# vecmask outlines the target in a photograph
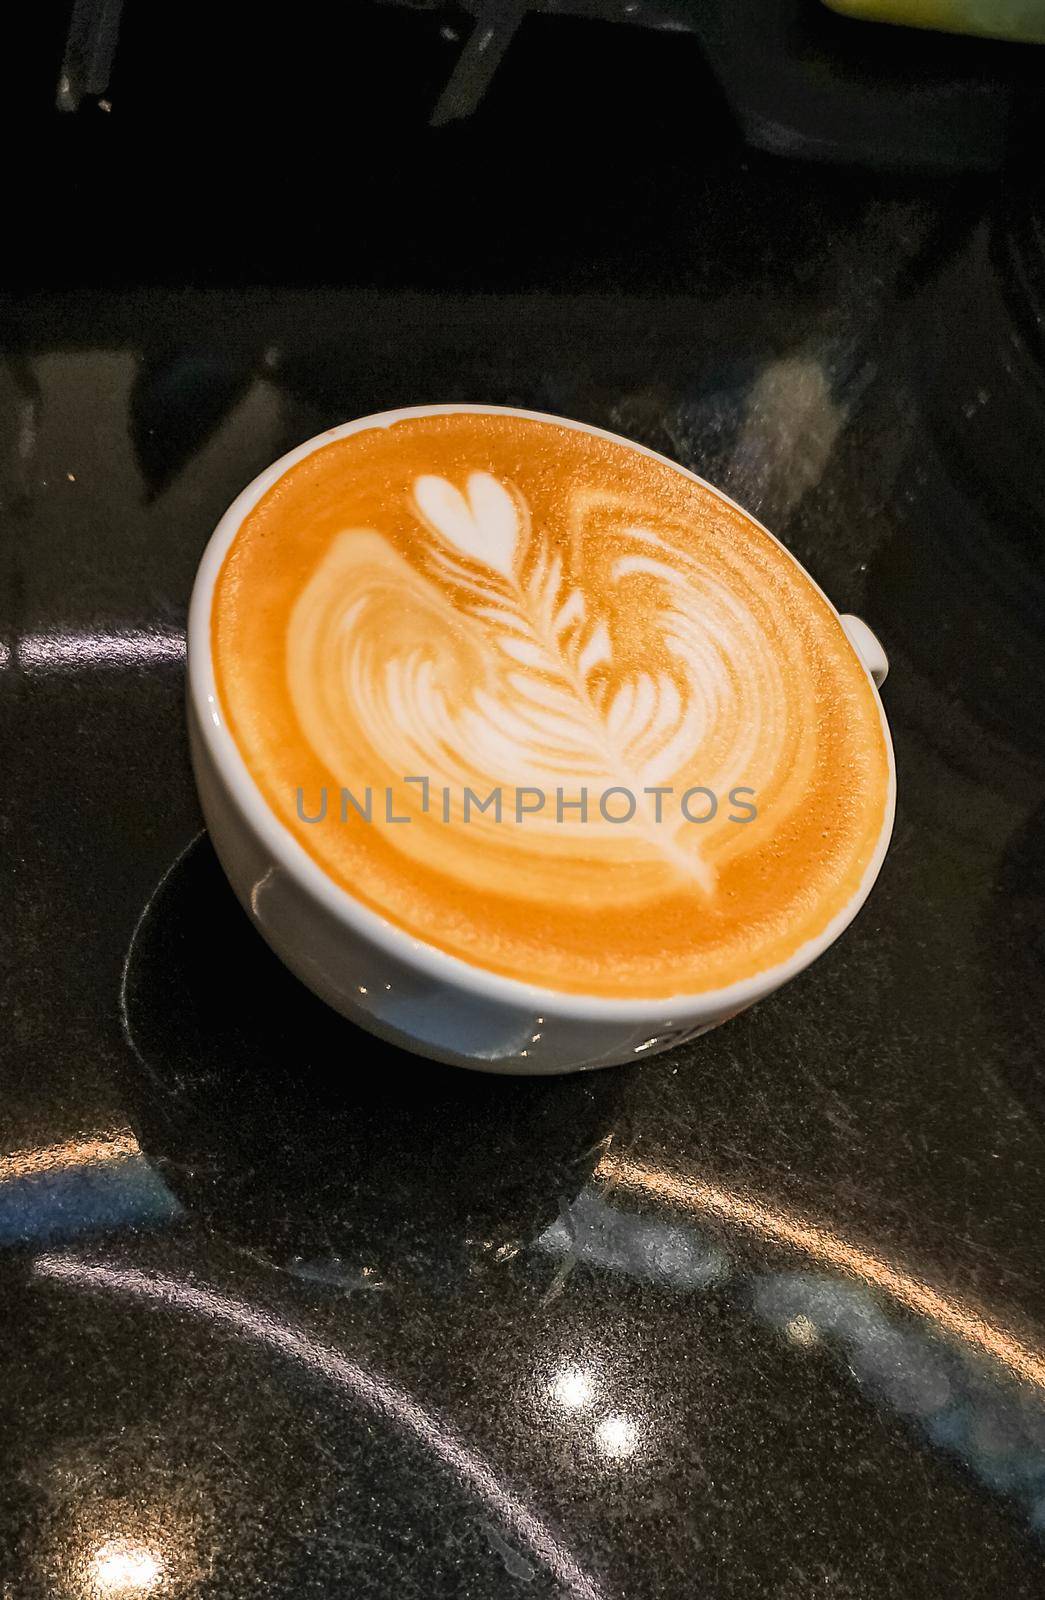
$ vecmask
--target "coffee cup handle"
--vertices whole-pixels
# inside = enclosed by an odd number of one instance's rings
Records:
[[[855,615],[845,614],[840,617],[841,624],[851,644],[868,671],[876,687],[881,687],[887,676],[889,668],[888,658],[881,644],[868,625]]]

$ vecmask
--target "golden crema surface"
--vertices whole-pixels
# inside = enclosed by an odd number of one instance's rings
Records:
[[[654,997],[713,990],[782,962],[827,926],[859,887],[883,828],[889,788],[888,749],[874,692],[831,609],[783,549],[715,492],[625,444],[552,423],[494,413],[411,417],[327,444],[290,468],[246,517],[229,548],[215,589],[211,631],[220,702],[245,763],[274,813],[332,880],[403,930],[476,966],[557,990],[605,996]]]

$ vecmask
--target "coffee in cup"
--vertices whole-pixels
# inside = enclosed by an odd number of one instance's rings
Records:
[[[734,991],[806,961],[862,898],[883,854],[892,814],[892,751],[875,685],[836,612],[791,555],[742,510],[704,482],[648,451],[576,423],[494,408],[449,407],[378,417],[312,442],[271,472],[226,535],[208,587],[207,639],[214,709],[277,835],[348,903],[400,938],[402,951],[428,951],[506,984],[580,1000],[645,1005]]]

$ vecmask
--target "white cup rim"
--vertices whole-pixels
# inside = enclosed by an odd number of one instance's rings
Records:
[[[830,608],[852,652],[867,671],[830,600],[787,548],[743,507],[706,480],[659,453],[613,432],[557,415],[508,406],[456,403],[405,407],[373,414],[327,430],[290,450],[252,480],[226,510],[206,546],[194,581],[188,616],[188,696],[200,736],[232,798],[275,860],[306,893],[348,928],[427,977],[490,1000],[536,1011],[539,1015],[578,1020],[639,1023],[677,1013],[690,1024],[740,1010],[776,990],[807,967],[837,939],[861,909],[881,869],[893,830],[896,788],[895,760],[888,722],[875,683],[867,673],[879,714],[888,757],[889,780],[882,826],[873,855],[853,896],[819,934],[799,947],[786,961],[720,988],[657,998],[618,998],[554,990],[483,969],[409,934],[358,900],[326,874],[273,811],[250,772],[226,722],[219,700],[211,647],[211,619],[214,588],[226,554],[247,514],[288,470],[320,448],[361,431],[390,426],[408,418],[456,414],[505,415],[562,426],[618,443],[659,462],[702,486],[751,521],[778,546]]]

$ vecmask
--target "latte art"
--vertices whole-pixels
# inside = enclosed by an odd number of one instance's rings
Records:
[[[537,534],[522,493],[484,472],[472,472],[462,492],[444,478],[419,476],[411,497],[418,519],[417,560],[411,564],[379,532],[345,532],[336,539],[294,607],[288,638],[288,683],[300,726],[326,769],[351,792],[374,774],[424,775],[414,805],[399,791],[413,821],[429,813],[432,789],[448,795],[441,820],[463,823],[467,798],[506,788],[555,798],[554,807],[533,804],[524,841],[503,838],[503,813],[468,805],[476,833],[439,842],[440,857],[459,880],[483,891],[496,882],[505,849],[520,857],[516,892],[533,900],[554,896],[559,857],[575,853],[576,841],[555,832],[584,824],[589,883],[585,895],[642,898],[673,876],[713,893],[715,833],[680,838],[678,817],[662,801],[700,762],[710,790],[745,775],[759,741],[760,681],[778,677],[778,667],[763,647],[759,673],[731,684],[728,662],[761,644],[752,618],[707,570],[689,561],[670,566],[671,552],[657,535],[630,522],[640,508],[624,500],[602,504],[603,517],[615,524],[617,547],[597,588],[567,566],[576,535],[575,563],[584,564],[584,493],[568,502],[565,528]],[[624,837],[607,806],[587,804],[589,789],[602,795],[612,788],[622,792],[629,831]],[[429,855],[434,845],[427,832],[395,840],[401,850]],[[644,636],[637,659],[629,611],[642,606]],[[768,762],[780,760],[780,728],[766,741]],[[627,882],[612,883],[603,868],[627,863]]]
[[[493,412],[411,418],[339,440],[294,466],[244,520],[216,586],[212,636],[222,705],[248,766],[273,809],[335,881],[408,932],[481,966],[545,986],[595,994],[666,995],[713,989],[783,960],[828,923],[858,886],[883,826],[889,767],[876,698],[831,609],[783,550],[731,504],[657,459],[579,430]]]

